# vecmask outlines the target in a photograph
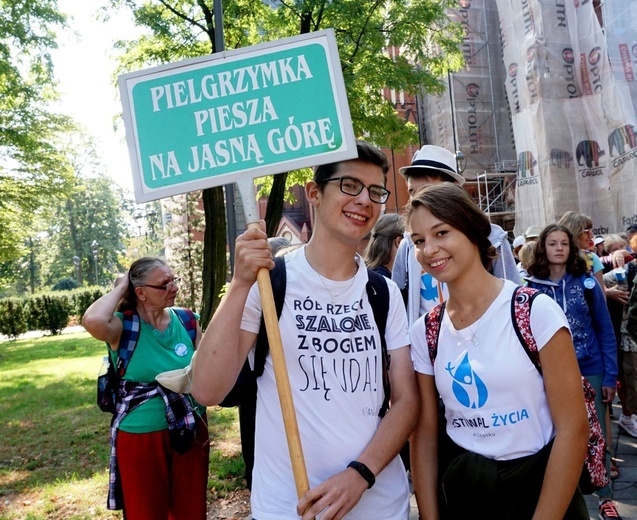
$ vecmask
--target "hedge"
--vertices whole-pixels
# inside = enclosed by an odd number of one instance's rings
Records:
[[[6,298],[4,299],[0,299],[0,334],[7,335],[10,339],[14,339],[27,331],[27,323],[24,311],[24,303],[22,300],[15,298]]]
[[[71,291],[58,291],[38,294],[20,298],[8,298],[0,299],[0,333],[14,339],[28,330],[38,330],[47,331],[53,335],[59,334],[69,323],[73,316],[76,322],[80,323],[86,309],[107,291],[100,287],[76,288]]]

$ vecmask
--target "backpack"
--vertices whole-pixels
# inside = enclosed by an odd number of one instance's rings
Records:
[[[140,319],[136,310],[128,310],[123,312],[123,326],[117,353],[117,363],[115,368],[110,355],[111,349],[107,345],[108,355],[104,358],[107,366],[103,373],[98,376],[97,385],[97,404],[101,410],[112,414],[116,413],[117,394],[120,380],[124,375],[134,352],[139,338],[140,328]],[[193,312],[189,309],[172,307],[186,330],[194,346],[197,332],[197,321]]]
[[[581,376],[589,425],[590,433],[583,470],[580,478],[579,487],[582,493],[589,494],[607,485],[609,481],[606,469],[606,443],[595,407],[595,400],[596,392],[587,380]],[[512,321],[516,335],[530,360],[538,371],[542,375],[537,344],[530,328],[531,305],[540,292],[526,287],[516,287],[511,300],[511,311]],[[425,317],[426,333],[430,360],[433,366],[437,354],[438,340],[445,304],[443,303],[430,311]]]
[[[379,333],[381,340],[381,348],[384,400],[378,415],[383,418],[388,409],[391,391],[388,371],[390,365],[391,357],[388,353],[385,338],[386,321],[389,310],[389,291],[385,277],[368,269],[368,281],[366,288],[368,298]],[[265,323],[262,316],[256,343],[255,350],[254,368],[251,368],[248,359],[244,364],[233,387],[218,406],[229,407],[237,406],[255,399],[257,388],[257,378],[263,374],[265,363],[269,348]],[[280,319],[285,297],[286,282],[285,257],[274,257],[275,266],[270,272],[273,294],[277,315]]]

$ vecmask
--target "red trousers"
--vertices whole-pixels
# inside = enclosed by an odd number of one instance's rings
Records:
[[[130,433],[119,431],[117,441],[117,459],[124,500],[124,519],[129,520],[206,520],[206,496],[210,446],[207,424],[203,419],[197,418],[196,435],[192,447],[185,454],[179,454],[171,448],[167,430],[141,434]]]

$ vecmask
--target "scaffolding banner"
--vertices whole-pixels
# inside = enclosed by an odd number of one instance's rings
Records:
[[[579,206],[579,197],[577,187],[575,171],[575,156],[573,152],[572,136],[570,132],[564,130],[564,124],[566,120],[567,100],[546,99],[541,101],[538,116],[542,119],[535,122],[534,126],[538,130],[535,136],[540,141],[538,148],[545,207],[546,222],[556,221],[567,211]]]
[[[455,150],[452,116],[451,103],[449,95],[449,85],[447,82],[447,87],[445,92],[439,95],[429,95],[423,96],[423,112],[425,116],[425,142],[437,145],[451,151]]]
[[[637,107],[637,3],[633,0],[615,0],[601,4],[608,43],[608,50],[611,64],[616,80],[627,85],[631,96],[633,107]]]
[[[628,86],[624,83],[617,83],[603,93],[602,101],[607,131],[608,159],[608,165],[610,184],[611,200],[616,212],[619,230],[625,230],[629,224],[637,224],[637,198],[635,194],[635,186],[637,179],[637,120],[630,97]]]
[[[536,45],[537,41],[542,40],[541,24],[537,22],[541,19],[541,11],[539,2],[532,0],[525,0],[520,4],[511,0],[496,0],[500,19],[500,26],[502,37],[503,58],[505,67],[506,79],[505,83],[511,112],[514,116],[539,100],[541,88],[540,82],[541,74],[542,50]]]
[[[446,94],[426,97],[427,121],[427,142],[445,147],[450,150],[461,150],[467,159],[464,175],[469,179],[474,179],[477,174],[494,169],[495,164],[501,161],[514,160],[515,156],[512,131],[502,84],[493,80],[493,69],[501,70],[501,46],[499,34],[497,13],[493,0],[466,0],[459,3],[458,8],[448,11],[450,19],[461,24],[464,30],[462,49],[466,69],[453,74]]]
[[[545,225],[558,219],[568,209],[588,214],[593,220],[596,235],[625,230],[627,222],[637,221],[637,204],[635,195],[636,155],[635,118],[629,88],[615,81],[608,54],[615,44],[625,79],[634,77],[628,37],[635,38],[637,33],[633,26],[634,21],[622,20],[620,25],[632,28],[619,33],[624,40],[610,45],[600,26],[591,2],[558,2],[546,0],[523,0],[521,6],[508,0],[497,0],[503,37],[506,84],[511,110],[514,114],[514,132],[519,161],[516,198],[516,233],[533,224]],[[612,3],[614,20],[619,24],[619,18],[637,13],[629,1],[617,0]]]
[[[539,155],[537,141],[535,137],[535,126],[538,119],[539,103],[513,116],[513,124],[516,148],[518,152],[518,163],[515,194],[516,206],[516,227],[523,230],[532,225],[543,225],[545,217],[544,199],[538,161]],[[521,213],[517,209],[524,206],[525,212]]]
[[[543,226],[560,218],[565,211],[572,210],[587,214],[593,219],[595,234],[618,233],[637,220],[637,120],[634,108],[637,104],[637,0],[614,0],[603,3],[603,31],[591,0],[462,0],[449,17],[462,24],[465,31],[463,50],[466,68],[453,75],[449,92],[437,97],[426,96],[427,142],[463,151],[468,158],[467,179],[478,173],[492,173],[499,160],[517,159],[515,190],[516,234],[534,224]]]
[[[602,94],[592,96],[586,96],[569,101],[566,113],[568,124],[567,129],[570,133],[573,140],[577,186],[579,205],[573,207],[580,212],[592,217],[595,235],[606,234],[615,229],[615,216],[610,194],[610,188],[608,164],[608,152],[606,142],[607,134],[602,105]]]

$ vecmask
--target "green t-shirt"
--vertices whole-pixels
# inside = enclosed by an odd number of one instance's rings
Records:
[[[144,383],[153,383],[157,375],[162,372],[186,367],[190,363],[194,350],[191,339],[176,313],[169,308],[171,318],[170,323],[166,330],[161,332],[145,322],[140,318],[141,329],[137,344],[125,373],[122,379]],[[120,430],[132,433],[147,433],[168,428],[165,405],[164,401],[161,396],[156,396],[129,412],[120,425]],[[205,408],[197,403],[193,398],[189,396],[195,414],[201,415],[205,412]],[[117,352],[110,351],[111,361],[117,364]],[[122,313],[115,313],[122,320]]]

